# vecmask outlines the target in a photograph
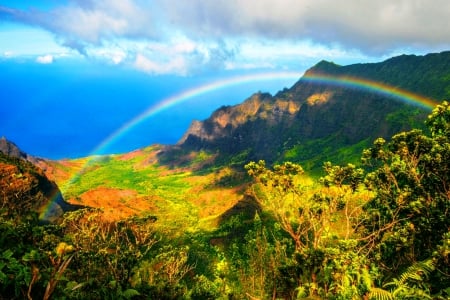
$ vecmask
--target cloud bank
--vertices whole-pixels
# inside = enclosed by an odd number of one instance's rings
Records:
[[[403,49],[414,51],[432,51],[450,46],[450,32],[447,19],[450,14],[450,2],[446,0],[385,0],[371,1],[349,0],[342,1],[322,0],[217,0],[213,1],[195,0],[186,1],[170,0],[145,1],[141,0],[72,0],[65,4],[44,10],[37,7],[24,10],[0,5],[0,20],[18,22],[42,28],[52,33],[60,44],[73,49],[86,56],[104,55],[117,64],[127,62],[139,69],[151,73],[169,73],[186,74],[197,69],[206,69],[278,65],[280,60],[308,54],[307,50],[316,53],[318,48],[327,57],[335,55],[348,55],[385,56]],[[112,53],[107,53],[110,48],[117,49]],[[300,50],[293,54],[289,49]],[[264,57],[259,57],[257,48]],[[245,57],[251,53],[254,57]]]

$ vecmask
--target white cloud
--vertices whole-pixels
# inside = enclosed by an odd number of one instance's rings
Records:
[[[53,63],[54,59],[53,55],[48,54],[43,56],[39,56],[36,58],[36,62],[43,64],[49,64]]]
[[[134,64],[134,67],[139,70],[152,74],[171,74],[186,75],[187,71],[187,67],[186,62],[182,57],[176,57],[168,61],[164,62],[153,61],[142,54],[137,54]]]
[[[112,57],[111,58],[114,64],[118,64],[122,62],[125,57],[125,55],[119,55],[121,54],[117,55],[116,55]]]
[[[305,62],[327,59],[346,62],[373,57],[386,57],[393,53],[400,53],[406,49],[411,52],[432,52],[450,48],[450,32],[447,27],[450,4],[449,0],[381,0],[375,1],[345,0],[337,2],[333,0],[217,0],[212,1],[196,0],[185,1],[173,0],[73,0],[45,11],[31,10],[17,10],[0,6],[0,20],[5,19],[43,28],[49,31],[61,45],[74,49],[85,56],[108,61],[115,64],[131,64],[137,69],[156,74],[171,73],[181,74],[221,68],[235,69],[244,68],[284,68],[295,67]]]
[[[272,39],[307,39],[314,42],[329,45],[339,44],[345,47],[356,48],[363,52],[390,51],[402,45],[411,45],[436,46],[449,44],[450,32],[447,28],[447,20],[450,13],[450,2],[446,0],[395,0],[362,1],[358,0],[345,0],[337,2],[333,0],[217,0],[213,1],[195,0],[188,1],[168,0],[143,1],[135,0],[100,0],[96,1],[75,0],[49,11],[21,11],[0,7],[0,14],[15,18],[25,22],[38,24],[69,40],[81,40],[85,43],[99,44],[104,40],[119,37],[145,39],[163,39],[175,31],[194,39],[208,39],[242,37]]]
[[[153,74],[166,74],[171,73],[181,75],[185,75],[195,73],[220,69],[224,69],[226,63],[234,57],[234,49],[222,41],[214,42],[205,42],[197,43],[182,36],[177,37],[165,42],[132,43],[127,46],[128,51],[136,58],[133,62],[133,66],[138,69]]]
[[[383,0],[373,1],[345,0],[337,2],[332,0],[249,0],[245,1],[235,0],[219,0],[213,1],[193,0],[176,5],[175,0],[164,0],[167,17],[191,35],[203,38],[213,36],[218,37],[233,36],[268,39],[276,41],[281,39],[300,40],[309,40],[316,44],[322,44],[329,47],[337,44],[345,48],[357,49],[365,53],[388,53],[400,47],[410,46],[423,47],[441,47],[445,45],[450,46],[450,32],[447,28],[447,17],[450,13],[450,2],[446,0],[429,1],[425,0]]]
[[[91,48],[86,51],[86,55],[106,62],[107,63],[119,64],[125,61],[128,55],[127,50],[123,49],[122,47],[114,46],[105,46],[101,47],[97,47]]]
[[[58,7],[49,13],[41,13],[34,17],[30,17],[38,24],[45,27],[67,39],[81,40],[87,43],[97,44],[101,44],[102,40],[120,37],[138,37],[151,38],[155,36],[153,12],[139,6],[131,0],[111,0],[89,1],[72,1],[70,5]]]

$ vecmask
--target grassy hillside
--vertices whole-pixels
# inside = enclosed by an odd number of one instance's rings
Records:
[[[189,231],[195,231],[201,228],[212,228],[217,225],[218,219],[222,214],[231,208],[243,197],[243,191],[249,179],[245,178],[244,169],[237,173],[228,168],[216,169],[212,168],[199,171],[199,167],[210,160],[211,156],[201,152],[193,152],[189,154],[190,162],[182,167],[172,168],[158,163],[157,156],[164,148],[160,146],[154,146],[123,155],[109,155],[83,158],[69,161],[53,162],[46,167],[48,175],[54,179],[60,187],[64,197],[69,202],[103,209],[107,217],[113,221],[135,215],[139,216],[150,214],[162,221],[157,223],[169,231],[177,231],[180,227]]]

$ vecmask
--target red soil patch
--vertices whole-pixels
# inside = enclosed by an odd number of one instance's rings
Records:
[[[90,190],[80,195],[77,200],[70,199],[70,202],[76,204],[80,204],[96,208],[102,208],[104,211],[104,217],[112,221],[114,220],[118,220],[133,216],[141,215],[145,212],[153,212],[157,209],[156,206],[157,197],[139,195],[135,190],[124,190],[102,187],[98,187],[98,188]]]
[[[191,202],[197,206],[203,208],[199,210],[199,217],[202,218],[221,214],[233,207],[242,197],[240,193],[238,188],[233,189],[222,189],[202,191],[201,193],[197,194],[197,197]]]

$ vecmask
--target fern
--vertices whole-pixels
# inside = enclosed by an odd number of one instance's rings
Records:
[[[413,282],[419,283],[423,282],[423,278],[428,276],[434,269],[434,265],[432,260],[428,258],[428,260],[417,262],[410,266],[400,275],[399,279],[395,279],[391,282],[388,283],[384,286],[396,286],[398,287],[406,285]]]
[[[134,297],[135,296],[139,296],[141,295],[137,290],[133,289],[128,289],[122,292],[122,296],[126,299],[130,299]]]
[[[388,300],[409,298],[410,299],[432,299],[428,293],[424,284],[424,280],[435,268],[432,259],[427,260],[415,263],[409,267],[397,278],[395,278],[390,282],[384,285],[384,287],[392,287],[394,288],[390,291],[379,288],[371,288],[367,298],[377,300]]]
[[[384,285],[384,287],[391,287],[393,288],[389,293],[393,299],[401,299],[405,298],[416,299],[431,299],[429,292],[425,284],[424,280],[434,269],[433,260],[429,259],[424,261],[414,263],[414,264],[409,267],[397,278],[395,278],[390,282]]]
[[[371,288],[368,297],[371,300],[393,300],[394,298],[391,292],[388,291],[380,288]]]

